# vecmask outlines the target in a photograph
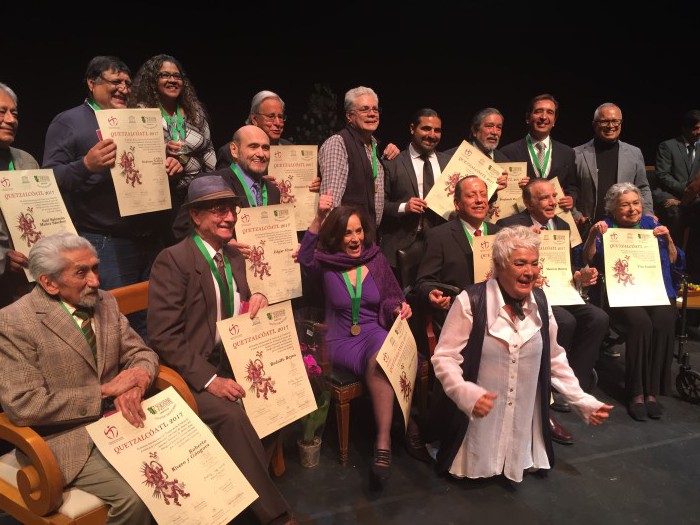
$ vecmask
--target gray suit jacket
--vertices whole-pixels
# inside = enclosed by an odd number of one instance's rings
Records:
[[[396,251],[410,246],[415,241],[420,215],[412,213],[399,214],[399,206],[411,198],[419,196],[417,178],[409,150],[405,149],[393,160],[384,162],[385,174],[385,203],[383,219],[381,225],[381,248],[390,265],[396,268]],[[426,232],[432,227],[445,222],[442,218],[430,210],[426,210],[424,214],[423,227]],[[435,152],[441,170],[444,170],[451,157],[443,152]]]
[[[7,253],[9,249],[13,249],[13,245],[9,235],[9,231],[7,225],[1,212],[0,213],[0,275],[4,274],[7,263]],[[37,161],[28,153],[22,150],[16,148],[10,147],[10,154],[16,170],[40,169]]]
[[[686,186],[693,174],[700,170],[700,148],[695,145],[695,156],[692,167],[688,159],[688,152],[685,139],[681,136],[660,143],[657,150],[655,172],[657,188],[654,194],[655,203],[659,204],[668,199],[681,199]]]
[[[83,425],[102,416],[101,385],[111,380],[124,368],[142,367],[155,378],[159,359],[130,326],[126,318],[120,314],[116,301],[112,295],[99,290],[99,300],[95,308],[95,330],[97,337],[97,367],[94,361],[91,349],[77,324],[58,301],[44,292],[43,288],[36,286],[33,291],[0,311],[0,403],[14,425],[31,426],[45,438],[57,460],[66,485],[70,483],[84,466],[94,445]]]
[[[571,211],[576,219],[582,216],[592,218],[598,205],[603,207],[605,203],[597,203],[598,172],[593,141],[592,140],[575,148],[576,178],[580,191],[575,208]],[[624,142],[620,141],[619,148],[617,182],[630,182],[639,188],[643,202],[643,213],[647,215],[653,214],[653,206],[651,190],[648,183],[643,156],[640,149]]]
[[[149,281],[148,334],[149,342],[167,365],[173,367],[195,391],[201,392],[207,383],[217,372],[217,367],[208,361],[215,347],[217,313],[216,292],[209,265],[192,238],[188,236],[179,243],[164,250],[157,257],[152,268]],[[250,297],[243,257],[236,248],[226,246],[225,250],[231,263],[232,274],[242,301],[248,301]]]

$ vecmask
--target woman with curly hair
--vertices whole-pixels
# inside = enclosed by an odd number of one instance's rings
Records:
[[[128,107],[160,108],[165,138],[167,155],[178,159],[183,166],[184,172],[181,176],[171,179],[172,215],[170,225],[186,197],[189,184],[197,173],[214,171],[216,162],[215,152],[212,145],[206,113],[196,94],[195,90],[179,61],[170,55],[160,54],[147,60],[140,68],[134,80]]]

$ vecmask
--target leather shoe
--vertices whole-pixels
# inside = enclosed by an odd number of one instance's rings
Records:
[[[566,402],[564,398],[561,394],[557,392],[553,392],[553,402],[550,406],[550,408],[556,411],[564,413],[570,412],[571,408],[568,402]]]
[[[628,409],[630,416],[637,421],[647,421],[647,410],[645,404],[640,402],[635,403],[630,403]]]
[[[663,409],[659,403],[655,401],[646,401],[646,409],[648,417],[652,419],[660,419],[663,413]]]
[[[562,426],[551,414],[549,420],[550,424],[551,434],[552,440],[558,443],[562,444],[569,445],[574,443],[574,439],[573,435]]]
[[[389,479],[391,475],[392,451],[387,449],[379,449],[375,448],[373,461],[371,467],[373,475],[380,481],[385,481]]]
[[[413,458],[426,463],[432,463],[432,458],[426,448],[425,443],[419,433],[413,433],[409,432],[406,435],[405,443],[407,452]]]

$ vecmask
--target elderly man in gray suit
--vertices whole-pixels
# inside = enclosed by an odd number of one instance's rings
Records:
[[[652,195],[646,175],[644,159],[640,149],[619,140],[623,124],[621,108],[612,103],[604,103],[595,110],[593,120],[594,139],[575,148],[576,184],[578,188],[578,197],[572,212],[578,223],[596,223],[605,217],[604,197],[608,189],[614,184],[621,182],[630,182],[639,188],[643,201],[643,214],[653,215]]]
[[[17,425],[34,427],[44,438],[56,457],[64,483],[96,495],[109,506],[107,524],[150,524],[151,518],[146,506],[97,449],[85,429],[85,424],[100,419],[111,398],[114,405],[133,426],[142,427],[145,416],[140,404],[156,374],[158,365],[157,355],[145,345],[120,312],[113,296],[98,289],[98,258],[90,242],[72,233],[62,233],[41,238],[29,252],[29,269],[38,284],[34,290],[0,312],[0,403],[10,420]]]
[[[267,306],[267,299],[260,293],[251,294],[246,278],[244,259],[239,249],[227,243],[232,239],[239,209],[237,196],[219,175],[203,175],[194,179],[189,186],[186,206],[194,227],[194,233],[177,244],[162,251],[155,260],[150,277],[148,319],[148,340],[166,364],[174,368],[187,382],[197,403],[200,417],[209,427],[260,497],[249,507],[261,525],[296,524],[287,504],[268,474],[268,461],[261,442],[242,406],[236,401],[245,396],[245,389],[235,381],[216,328],[217,321],[245,313],[254,318],[260,308]]]

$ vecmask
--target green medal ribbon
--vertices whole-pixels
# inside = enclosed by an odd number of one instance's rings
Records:
[[[376,190],[376,181],[378,174],[378,162],[376,149],[376,145],[373,141],[372,146],[372,163],[373,179],[375,183],[375,192]]]
[[[246,195],[248,202],[251,207],[256,207],[257,203],[250,190],[245,180],[243,175],[238,167],[235,162],[232,162],[230,167],[235,174],[242,186]],[[267,189],[263,181],[261,181],[262,205],[267,207],[268,201],[268,194]]]
[[[9,162],[8,171],[13,171],[15,170],[15,166],[13,160],[10,160]]]
[[[81,326],[74,317],[63,302],[63,301],[59,300],[59,302],[63,308],[69,315],[81,333],[84,337],[90,347],[90,343],[86,335]]]
[[[223,298],[223,300],[226,310],[227,318],[233,317],[233,281],[230,263],[228,258],[224,252],[223,257],[225,267],[225,271],[228,287],[228,292],[226,289],[220,275],[217,267],[204,244],[199,234],[193,233],[193,239],[202,254],[205,258],[210,268],[212,274],[219,286],[219,290]]]
[[[184,141],[186,133],[184,127],[185,122],[181,109],[177,105],[175,114],[171,117],[167,114],[162,105],[160,108],[161,113],[167,124],[168,129],[171,133],[171,137],[173,141]],[[173,118],[176,126],[172,127]]]
[[[91,99],[87,99],[88,104],[92,107],[92,109],[96,111],[99,111],[103,108],[101,108]]]
[[[461,223],[466,236],[468,240],[470,246],[473,246],[473,241],[472,237],[464,223],[460,220],[460,224]],[[484,221],[484,223],[482,223],[483,235],[488,235],[487,230],[487,225]]]
[[[352,309],[352,322],[351,335],[359,335],[359,315],[362,292],[362,281],[361,266],[356,267],[356,284],[354,288],[350,281],[347,271],[342,274],[351,299]]]
[[[526,137],[527,144],[536,168],[539,173],[539,178],[544,178],[550,158],[551,152],[551,147],[547,149],[547,152],[546,152],[543,166],[540,166],[539,161],[537,154],[534,149],[529,133]]]

